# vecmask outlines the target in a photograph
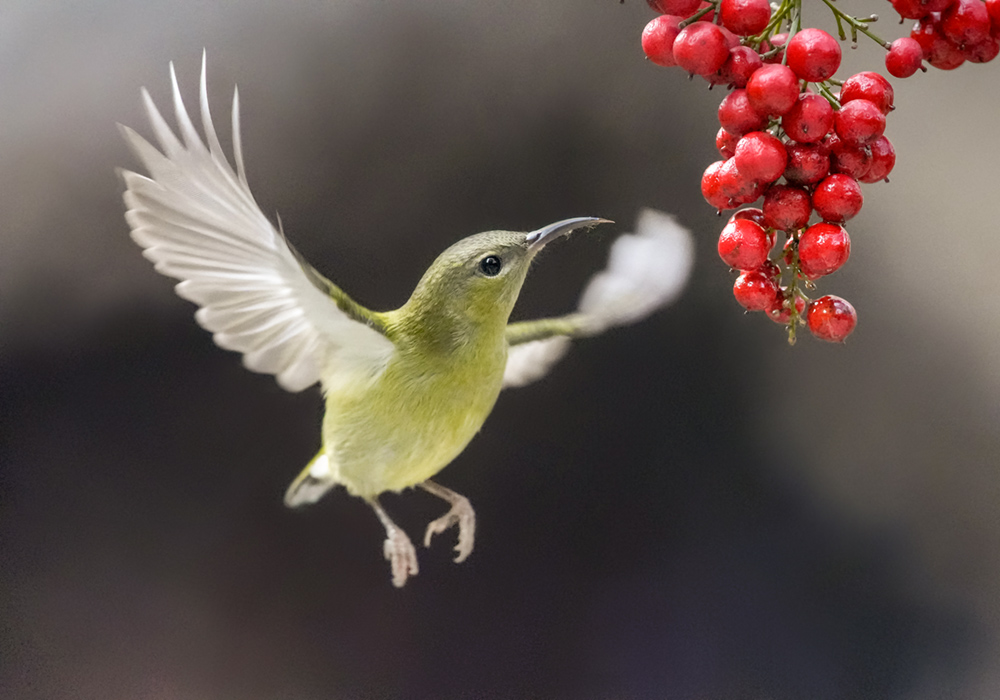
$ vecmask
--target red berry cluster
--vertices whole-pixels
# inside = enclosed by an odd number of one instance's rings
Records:
[[[924,60],[936,68],[952,70],[966,62],[983,63],[993,60],[1000,52],[1000,0],[913,0],[889,0],[901,18],[918,20],[908,37],[899,38],[887,46],[886,67],[891,75],[903,78],[914,74]]]

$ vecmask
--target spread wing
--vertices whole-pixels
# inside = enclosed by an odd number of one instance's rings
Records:
[[[174,135],[144,88],[142,96],[160,151],[128,127],[120,127],[127,142],[149,173],[148,177],[129,171],[121,171],[127,188],[124,197],[132,237],[161,274],[182,280],[176,286],[176,294],[201,306],[194,316],[220,347],[243,353],[243,364],[252,371],[273,374],[284,389],[298,392],[319,381],[322,374],[348,363],[382,363],[394,347],[381,331],[379,316],[362,307],[304,262],[261,211],[247,185],[240,139],[238,93],[233,93],[232,124],[235,173],[223,152],[209,112],[204,56],[199,89],[202,123],[208,145],[203,144],[183,104],[172,63],[170,67],[175,111],[181,139]]]
[[[607,267],[593,276],[583,292],[577,312],[563,317],[516,323],[508,325],[507,338],[510,345],[503,387],[523,386],[539,379],[569,350],[570,338],[595,335],[613,327],[637,322],[675,299],[687,282],[693,262],[693,242],[691,234],[670,215],[650,209],[640,211],[635,233],[622,235],[612,244]]]

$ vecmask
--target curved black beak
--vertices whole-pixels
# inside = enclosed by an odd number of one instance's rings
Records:
[[[592,217],[578,217],[563,220],[550,224],[527,234],[526,240],[531,252],[536,252],[550,242],[576,229],[593,227],[602,223],[614,223],[607,219]]]

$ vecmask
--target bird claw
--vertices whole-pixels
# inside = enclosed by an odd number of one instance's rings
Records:
[[[445,515],[429,523],[425,534],[424,547],[430,547],[433,536],[444,532],[451,527],[457,524],[459,529],[458,542],[455,548],[457,555],[454,560],[457,563],[461,563],[471,554],[474,545],[475,523],[475,513],[468,499],[459,495],[453,502],[452,507]]]
[[[392,582],[395,587],[400,588],[404,586],[409,576],[414,576],[418,574],[419,568],[415,549],[408,536],[400,529],[394,528],[387,531],[387,538],[384,543],[384,558],[390,562],[392,573]]]

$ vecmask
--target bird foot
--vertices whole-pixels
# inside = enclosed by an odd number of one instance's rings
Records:
[[[443,516],[431,522],[428,526],[425,534],[424,543],[425,547],[430,547],[433,535],[442,533],[451,527],[457,524],[459,529],[458,542],[455,548],[457,555],[454,560],[457,563],[461,563],[471,554],[474,545],[475,523],[475,513],[468,499],[455,493],[451,509]]]
[[[409,576],[417,576],[419,569],[415,548],[406,533],[397,527],[387,528],[387,538],[384,543],[384,558],[390,562],[392,573],[392,582],[395,587],[400,588],[404,586]]]

